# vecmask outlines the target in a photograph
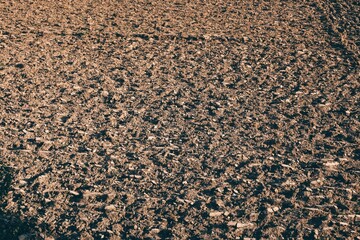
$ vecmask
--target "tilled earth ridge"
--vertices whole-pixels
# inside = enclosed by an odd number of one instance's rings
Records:
[[[358,239],[360,215],[359,206],[359,65],[359,1],[190,1],[71,1],[0,1],[0,175],[1,185],[0,238],[47,239],[216,239],[254,238],[295,239]]]

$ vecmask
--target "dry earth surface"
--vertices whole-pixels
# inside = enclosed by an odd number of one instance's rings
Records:
[[[359,137],[359,59],[360,4],[358,0],[260,1],[201,0],[189,1],[131,0],[89,1],[0,0],[0,239],[245,239],[359,239],[360,212],[359,203],[360,158]]]

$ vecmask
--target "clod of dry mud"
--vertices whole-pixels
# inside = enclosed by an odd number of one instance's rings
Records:
[[[0,5],[0,169],[1,190],[0,238],[41,239],[101,239],[174,239],[295,238],[326,238],[355,239],[359,234],[359,157],[359,4],[357,0],[270,1],[29,1],[1,0]]]

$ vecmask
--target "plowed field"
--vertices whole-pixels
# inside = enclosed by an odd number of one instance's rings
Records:
[[[359,239],[360,221],[359,193],[360,189],[359,102],[360,5],[358,0],[246,1],[215,0],[211,1],[106,0],[44,1],[0,0],[0,239],[247,239]]]

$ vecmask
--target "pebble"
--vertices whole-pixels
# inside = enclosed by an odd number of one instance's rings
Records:
[[[310,182],[312,183],[310,183],[312,187],[319,187],[323,185],[323,183],[322,179],[318,179],[316,180]]]
[[[213,211],[215,212],[210,212],[209,216],[210,214],[210,217],[217,217],[222,215],[224,213],[219,211]]]
[[[279,211],[279,207],[275,206],[276,207],[271,207],[267,208],[267,212],[269,213],[273,213]]]
[[[27,185],[27,181],[23,180],[20,180],[19,183],[19,187],[21,187]]]
[[[237,222],[233,221],[231,221],[226,224],[229,226],[236,226],[237,224]]]
[[[152,230],[151,228],[151,233],[155,233],[156,234],[160,232],[160,229],[154,228]]]
[[[70,194],[77,196],[79,195],[79,193],[75,191],[69,191]]]
[[[251,213],[250,216],[250,221],[254,222],[257,221],[259,214],[257,213]]]
[[[237,223],[236,227],[239,228],[250,228],[254,227],[254,224],[249,222],[250,223],[239,223],[241,222]]]
[[[329,168],[336,167],[340,164],[337,162],[327,162],[323,164],[325,165],[324,166]]]
[[[109,92],[107,91],[103,91],[102,94],[103,97],[107,97],[109,94]]]
[[[116,210],[116,206],[114,205],[109,205],[105,207],[105,210],[108,211],[115,211]]]
[[[155,140],[157,138],[154,136],[150,136],[149,135],[148,140]]]

